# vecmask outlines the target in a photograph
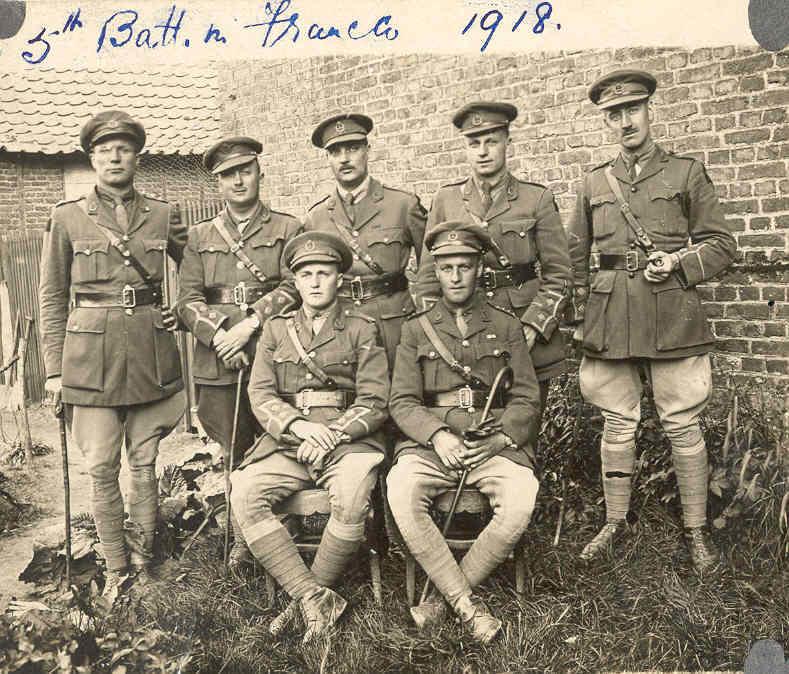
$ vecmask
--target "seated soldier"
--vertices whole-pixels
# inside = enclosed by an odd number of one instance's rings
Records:
[[[478,641],[487,642],[494,638],[502,625],[472,591],[508,556],[529,523],[539,485],[533,473],[533,445],[539,417],[539,388],[519,319],[475,293],[482,257],[492,243],[487,231],[477,225],[451,221],[438,224],[426,235],[425,244],[435,259],[435,272],[441,287],[442,298],[433,307],[404,324],[393,375],[390,414],[408,438],[395,447],[396,462],[387,479],[389,504],[405,542],[438,591],[411,612],[419,628],[441,620],[446,612],[445,599]],[[458,565],[428,511],[435,497],[457,487],[462,471],[468,471],[467,485],[475,487],[489,499],[494,516]],[[514,371],[514,383],[509,392],[496,396],[491,412],[496,421],[489,436],[464,440],[464,433],[477,423],[497,371],[508,364]]]
[[[250,377],[249,394],[252,408],[264,431],[232,476],[231,504],[248,546],[254,556],[300,606],[306,627],[304,643],[329,629],[342,614],[347,602],[331,589],[364,537],[365,520],[385,445],[379,429],[386,419],[389,389],[387,360],[373,320],[336,296],[344,273],[351,265],[352,253],[338,237],[324,232],[308,232],[292,238],[283,251],[283,259],[292,273],[303,304],[299,310],[273,318],[264,325]],[[332,510],[311,569],[307,568],[286,528],[272,512],[272,507],[297,491],[317,486],[328,490]]]

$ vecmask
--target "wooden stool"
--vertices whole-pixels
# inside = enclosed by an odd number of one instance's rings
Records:
[[[273,510],[274,514],[303,519],[308,517],[325,516],[327,521],[331,511],[328,490],[315,488],[303,490],[295,493],[275,506]],[[377,604],[382,604],[382,586],[379,548],[380,542],[378,533],[379,525],[375,508],[371,505],[366,520],[364,545],[369,555],[372,589]],[[300,553],[317,551],[325,525],[324,521],[316,530],[304,532],[291,530],[296,546]],[[276,580],[266,571],[266,586],[269,607],[273,606],[276,590]],[[376,501],[372,498],[371,503]]]
[[[463,488],[456,510],[455,517],[459,515],[488,515],[485,525],[489,521],[491,514],[491,509],[487,498],[474,487]],[[514,558],[516,591],[519,596],[525,592],[525,546],[522,538],[516,545],[513,551]],[[445,539],[449,548],[453,550],[467,550],[472,546],[481,530],[467,533],[455,530],[454,523]],[[409,606],[415,605],[416,595],[416,561],[406,547],[405,553],[406,569],[406,592]],[[442,494],[434,500],[433,505],[435,511],[446,516],[450,509],[456,490],[452,489]]]

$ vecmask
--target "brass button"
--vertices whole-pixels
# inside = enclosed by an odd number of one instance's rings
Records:
[[[463,345],[461,346],[468,347],[469,345],[469,341],[464,339],[461,343]]]
[[[519,232],[519,236],[523,238],[523,236],[524,238],[526,233],[524,231],[520,231],[522,232]]]
[[[243,270],[244,266],[243,262],[239,261],[236,264],[237,269],[241,270],[242,268]]]
[[[128,234],[124,234],[122,238],[124,239],[122,240],[128,242],[130,240],[130,236],[129,238]]]
[[[306,372],[305,379],[310,380],[314,377],[313,376],[311,373],[307,373]]]
[[[133,315],[133,311],[131,308],[127,308],[126,310],[125,308],[125,313],[128,315]]]
[[[309,354],[309,355],[311,358],[315,358],[316,357],[316,353],[315,351],[311,351]]]
[[[633,194],[634,193],[638,191],[638,188],[634,185],[635,186],[631,186],[630,190]]]
[[[352,234],[354,237],[358,237],[359,236],[359,232],[355,230],[352,233]]]
[[[493,352],[494,355],[498,356],[500,354],[500,350],[498,349],[494,349]]]
[[[360,258],[358,254],[354,254],[353,257],[354,260],[358,261]]]
[[[130,266],[130,264],[131,264],[129,260],[127,259],[128,260],[124,260],[124,265],[126,266]]]
[[[469,366],[464,366],[463,368],[464,372],[468,373],[469,372],[471,371],[471,367]]]
[[[436,352],[434,351],[430,351],[428,355],[429,355],[430,358],[435,358],[436,356]]]
[[[487,297],[492,298],[494,295],[493,291],[487,291],[486,294]]]

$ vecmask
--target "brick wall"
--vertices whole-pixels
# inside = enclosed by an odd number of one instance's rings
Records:
[[[64,166],[69,165],[87,166],[87,161],[83,155],[44,155],[12,154],[0,152],[0,230],[13,229],[43,229],[46,225],[52,206],[64,197]],[[197,156],[189,155],[142,155],[135,181],[137,189],[152,196],[177,201],[187,199],[217,198],[215,179],[204,171]]]
[[[789,225],[789,118],[789,50],[775,55],[755,48],[724,47],[693,50],[647,48],[481,57],[410,55],[394,57],[326,57],[298,60],[240,62],[220,71],[224,130],[229,133],[249,133],[264,143],[265,186],[273,204],[301,217],[311,201],[332,183],[324,154],[310,145],[309,136],[315,124],[326,116],[345,109],[366,112],[377,123],[371,138],[371,171],[388,184],[416,191],[427,205],[439,185],[466,174],[461,141],[450,122],[452,111],[469,100],[494,98],[515,102],[522,112],[514,124],[510,165],[516,173],[552,188],[567,223],[583,173],[614,154],[599,112],[586,98],[586,89],[601,74],[615,68],[638,67],[654,72],[660,84],[655,97],[654,135],[665,148],[703,160],[718,190],[740,246],[741,258],[733,272],[702,289],[719,343],[715,364],[718,372],[744,377],[765,377],[778,384],[789,381],[787,269],[787,229]]]

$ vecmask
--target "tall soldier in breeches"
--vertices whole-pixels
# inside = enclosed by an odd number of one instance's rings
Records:
[[[40,293],[42,343],[47,376],[46,389],[73,407],[72,430],[74,441],[86,457],[91,481],[91,506],[108,568],[106,592],[117,586],[131,563],[137,568],[150,562],[157,512],[157,486],[155,464],[160,440],[169,434],[184,413],[180,360],[173,334],[175,316],[162,306],[164,255],[169,254],[180,263],[187,230],[174,218],[168,203],[138,193],[132,186],[139,153],[145,142],[144,128],[123,111],[107,111],[94,116],[83,127],[80,140],[96,173],[96,187],[82,198],[58,203],[53,210],[42,254]],[[127,504],[129,519],[141,526],[144,536],[144,555],[128,554],[123,536],[124,506],[118,482],[121,446],[125,444],[131,476]]]
[[[363,538],[369,499],[377,478],[377,468],[384,457],[384,438],[380,428],[388,416],[389,377],[386,358],[374,319],[359,312],[353,305],[335,296],[343,274],[351,265],[351,252],[339,238],[326,232],[306,232],[289,241],[283,253],[303,302],[300,310],[271,319],[264,325],[250,379],[249,392],[252,409],[265,431],[232,474],[231,502],[248,545],[255,557],[300,606],[307,629],[305,641],[329,629],[347,606],[345,600],[328,587],[338,579]],[[311,569],[307,568],[287,530],[272,512],[272,507],[293,493],[314,485],[327,488],[332,511]]]
[[[623,531],[630,500],[631,480],[635,457],[635,433],[640,417],[641,385],[638,368],[644,367],[650,379],[658,414],[672,446],[673,461],[681,498],[686,537],[694,564],[701,570],[714,566],[718,556],[705,532],[708,467],[706,448],[698,420],[710,397],[712,389],[709,352],[714,348],[714,339],[695,286],[725,270],[733,260],[736,249],[714,187],[700,161],[667,153],[650,138],[651,111],[649,98],[657,86],[654,76],[640,71],[617,71],[598,80],[590,89],[590,99],[602,109],[605,123],[621,144],[618,157],[593,169],[585,178],[568,236],[574,273],[574,321],[585,351],[580,370],[581,391],[587,400],[601,408],[605,421],[601,450],[607,522],[597,537],[585,547],[580,557],[590,559],[602,551]]]
[[[226,206],[218,215],[191,227],[180,271],[177,310],[182,321],[195,336],[194,375],[198,397],[198,417],[208,436],[221,445],[228,461],[233,424],[237,370],[244,369],[243,380],[247,382],[261,326],[272,316],[294,308],[300,301],[290,273],[281,258],[285,243],[301,231],[297,218],[273,210],[260,200],[261,169],[258,160],[262,145],[249,137],[228,137],[214,144],[204,155],[205,168],[216,176]],[[239,461],[261,432],[244,386],[240,402],[234,456]],[[227,562],[232,569],[252,560],[234,521],[234,545]]]

